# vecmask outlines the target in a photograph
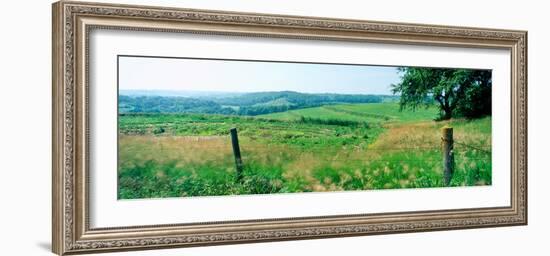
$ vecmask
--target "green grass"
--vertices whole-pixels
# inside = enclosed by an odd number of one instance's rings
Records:
[[[410,122],[432,120],[437,117],[438,111],[436,107],[424,108],[419,108],[414,111],[410,110],[406,110],[400,111],[399,105],[395,103],[368,103],[366,104],[349,104],[327,105],[319,107],[294,110],[283,112],[264,115],[260,115],[260,117],[271,119],[290,120],[296,120],[303,116],[304,117],[317,117],[329,119],[338,119],[358,121],[373,123],[378,123],[391,121],[396,122]]]
[[[167,197],[253,194],[381,189],[442,187],[442,164],[440,146],[440,128],[446,125],[454,127],[455,149],[455,171],[450,186],[491,185],[491,117],[471,120],[432,121],[438,114],[434,108],[400,112],[397,103],[378,103],[373,104],[343,104],[296,110],[255,117],[194,114],[177,114],[123,115],[119,116],[119,166],[118,170],[119,186],[118,195],[120,199]],[[242,181],[236,181],[233,155],[228,130],[237,126],[245,170]]]
[[[438,109],[434,106],[427,108],[422,107],[417,109],[414,111],[408,109],[400,110],[398,104],[392,103],[382,103],[380,104],[354,104],[338,105],[334,106],[334,109],[346,112],[352,114],[369,116],[375,118],[382,119],[385,121],[410,122],[432,120],[436,118],[438,114]]]
[[[354,120],[334,119],[299,119],[288,121],[261,118],[234,116],[191,114],[151,114],[147,115],[139,114],[127,114],[119,116],[119,133],[126,135],[143,135],[152,134],[162,136],[227,136],[230,128],[237,127],[240,136],[252,140],[260,140],[267,144],[283,144],[308,147],[313,146],[361,145],[365,146],[373,141],[382,130],[380,126]],[[331,121],[340,124],[332,126]]]

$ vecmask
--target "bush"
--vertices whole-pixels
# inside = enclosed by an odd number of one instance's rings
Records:
[[[161,134],[165,132],[165,128],[161,127],[155,127],[152,132],[156,135]]]

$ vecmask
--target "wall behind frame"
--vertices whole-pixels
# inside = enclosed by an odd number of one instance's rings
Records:
[[[212,0],[195,1],[95,0],[99,2],[137,4],[269,13],[421,23],[528,30],[529,66],[528,80],[529,92],[529,226],[519,227],[481,229],[345,238],[191,248],[108,254],[113,255],[339,255],[391,254],[424,255],[463,255],[525,254],[536,255],[548,251],[544,247],[550,222],[550,207],[548,203],[550,172],[545,161],[547,149],[543,143],[549,141],[550,137],[545,131],[550,129],[550,122],[546,117],[550,104],[546,97],[550,92],[546,75],[547,59],[550,55],[550,36],[543,25],[550,22],[550,17],[544,13],[543,1],[526,1],[516,2],[463,0],[443,4],[439,1],[431,0],[407,1],[403,0],[361,1],[265,0],[261,1],[241,0],[216,1]],[[50,255],[51,185],[51,21],[51,0],[7,1],[3,6],[4,13],[0,17],[2,36],[0,47],[0,109],[1,113],[0,134],[0,195],[4,210],[0,215],[0,237],[3,241],[0,255]]]

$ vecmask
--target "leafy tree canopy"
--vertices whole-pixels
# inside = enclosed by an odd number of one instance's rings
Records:
[[[403,67],[398,70],[402,74],[400,83],[392,85],[392,93],[400,95],[400,105],[401,109],[409,108],[413,110],[422,106],[428,106],[435,103],[439,106],[440,111],[440,115],[439,119],[445,120],[454,117],[460,117],[475,118],[491,114],[491,89],[492,83],[490,70],[475,70],[443,68],[427,68]]]

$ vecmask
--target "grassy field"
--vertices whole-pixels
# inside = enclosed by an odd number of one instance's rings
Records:
[[[252,117],[199,114],[127,114],[119,116],[119,161],[118,174],[119,180],[118,195],[120,199],[166,197],[276,193],[323,191],[442,187],[442,160],[440,148],[440,128],[446,125],[454,127],[455,149],[455,172],[451,182],[451,186],[491,185],[491,118],[434,122],[438,110],[434,108],[400,112],[397,103],[369,103],[332,105],[294,110]],[[234,162],[228,130],[233,127],[238,129],[244,165],[244,175],[242,181],[236,182]]]
[[[315,117],[329,119],[342,119],[349,120],[372,123],[379,123],[398,122],[403,123],[419,121],[430,121],[436,117],[438,111],[435,107],[427,108],[420,108],[413,112],[411,111],[400,111],[399,105],[395,103],[370,103],[366,104],[353,104],[331,105],[327,105],[315,108],[309,108],[276,113],[264,115],[260,115],[259,117],[284,120],[298,120],[301,116],[310,117]]]

